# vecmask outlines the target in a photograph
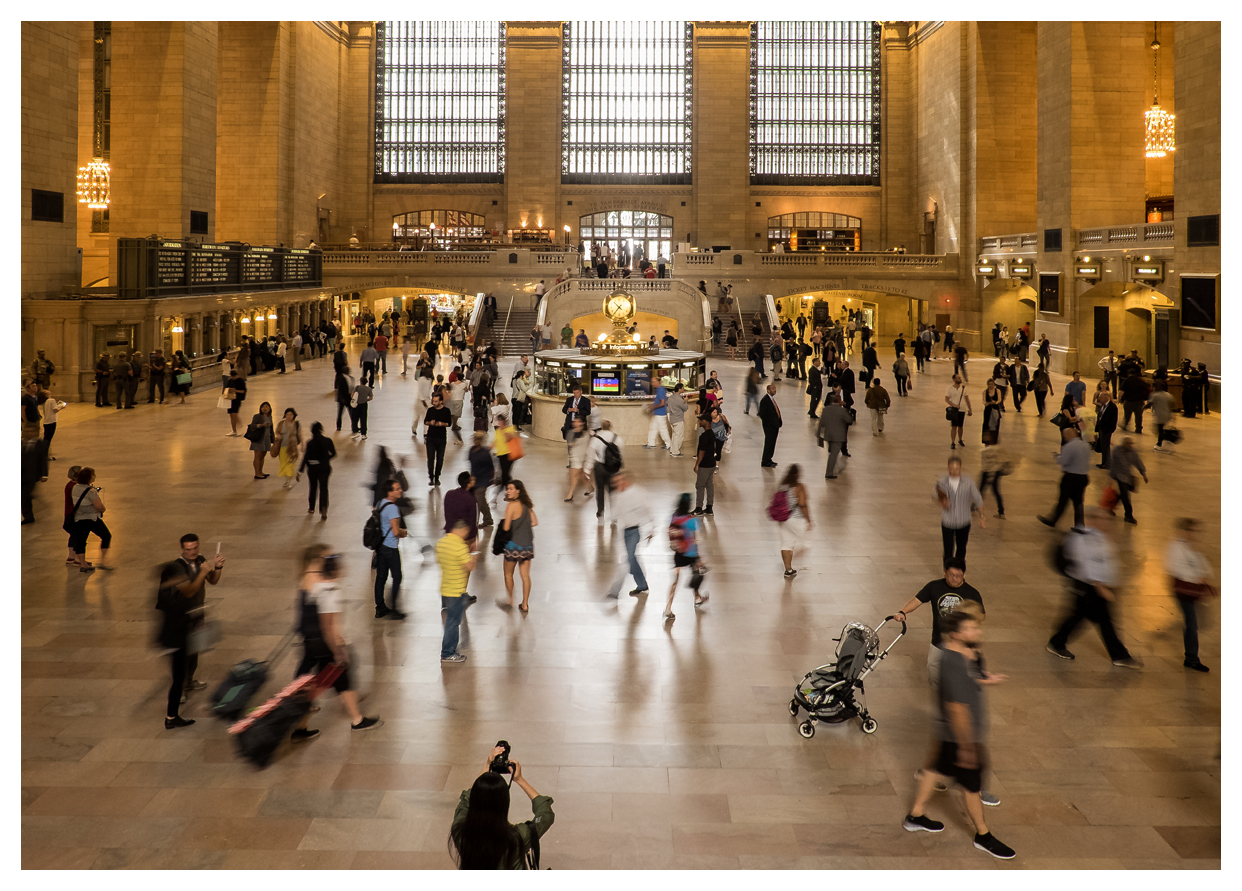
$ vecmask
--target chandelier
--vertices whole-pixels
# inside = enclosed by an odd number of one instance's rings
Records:
[[[1158,101],[1158,51],[1161,45],[1158,39],[1157,23],[1153,23],[1153,41],[1150,45],[1153,51],[1153,103],[1150,109],[1144,113],[1145,125],[1145,154],[1147,158],[1163,158],[1170,152],[1175,151],[1174,115],[1162,109]]]
[[[101,210],[109,208],[110,198],[110,165],[100,157],[95,157],[88,165],[79,168],[77,180],[78,184],[77,191],[79,203],[87,204],[92,210]]]

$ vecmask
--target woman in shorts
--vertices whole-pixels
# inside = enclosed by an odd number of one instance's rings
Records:
[[[530,564],[534,556],[533,528],[539,524],[533,508],[533,503],[523,483],[519,480],[510,480],[505,489],[506,508],[502,527],[509,536],[503,551],[504,565],[504,580],[510,607],[513,601],[515,567],[520,573],[523,585],[523,594],[519,609],[523,612],[528,612],[531,589]]]

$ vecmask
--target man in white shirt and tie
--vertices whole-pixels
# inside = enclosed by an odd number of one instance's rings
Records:
[[[1103,371],[1105,382],[1109,384],[1111,388],[1114,400],[1117,396],[1118,368],[1119,364],[1113,350],[1109,349],[1107,356],[1099,360],[1098,367]]]

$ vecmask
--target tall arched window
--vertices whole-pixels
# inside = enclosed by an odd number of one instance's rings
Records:
[[[654,263],[659,255],[671,256],[673,224],[673,217],[659,213],[637,210],[614,210],[580,216],[580,236],[589,253],[593,244],[597,243],[612,250],[617,259],[619,265],[637,269],[640,261],[645,259]]]
[[[477,240],[481,243],[487,233],[484,216],[460,210],[421,210],[394,215],[392,229],[393,240],[413,249],[449,250],[464,246],[468,247],[471,240]]]

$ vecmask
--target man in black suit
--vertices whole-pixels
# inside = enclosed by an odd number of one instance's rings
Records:
[[[766,389],[767,393],[760,402],[758,414],[763,427],[764,437],[764,443],[761,464],[763,468],[773,468],[778,465],[772,460],[776,442],[782,422],[780,410],[774,398],[777,391],[775,384],[769,384]]]
[[[848,361],[842,361],[840,367],[837,378],[842,397],[842,401],[852,418],[856,417],[856,413],[853,407],[854,401],[853,397],[856,387],[854,371],[850,369]],[[842,453],[847,457],[851,457],[848,451],[848,443],[843,446]]]
[[[568,441],[567,434],[573,427],[574,420],[578,419],[582,420],[585,426],[589,426],[588,419],[592,409],[590,401],[582,395],[582,386],[575,384],[572,389],[572,396],[568,397],[563,406],[562,410],[565,415],[565,419],[562,430],[562,436]]]
[[[1113,401],[1107,389],[1102,392],[1102,402],[1097,411],[1096,431],[1101,461],[1097,466],[1102,469],[1110,468],[1111,444],[1111,439],[1118,425],[1118,411],[1117,404]]]
[[[906,342],[904,338],[904,333],[900,333],[894,341],[895,356],[900,356],[906,352]]]
[[[809,381],[806,393],[811,396],[811,403],[808,415],[813,418],[818,418],[817,410],[823,395],[823,373],[821,369],[821,360],[817,357],[812,360],[812,366],[809,372]]]

